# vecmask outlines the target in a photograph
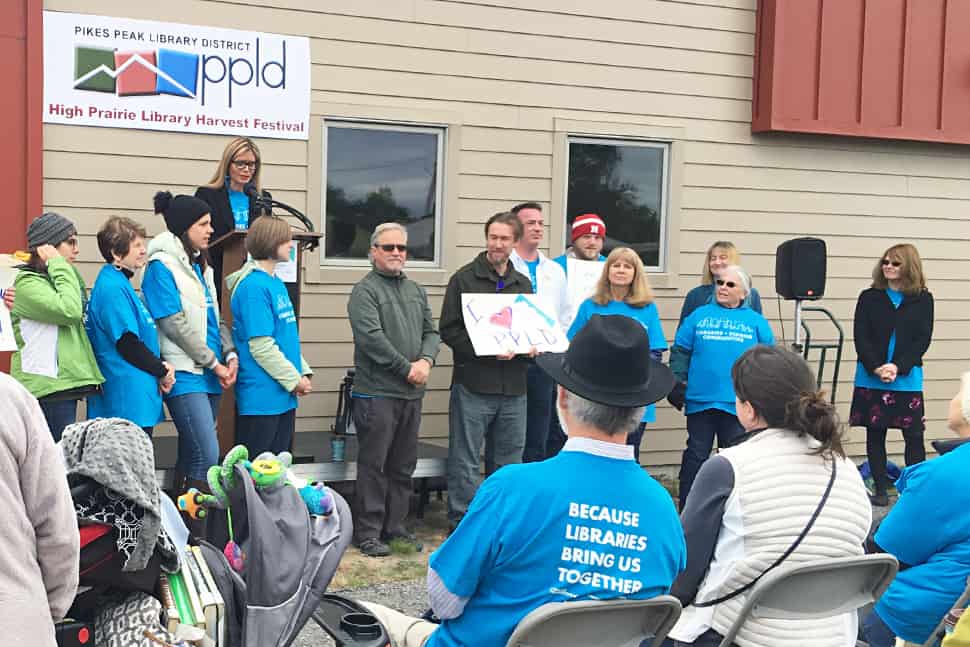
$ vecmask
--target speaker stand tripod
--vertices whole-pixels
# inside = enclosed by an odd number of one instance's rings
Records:
[[[834,316],[828,309],[818,306],[803,307],[802,300],[798,298],[795,302],[795,329],[792,350],[797,353],[801,354],[807,362],[810,350],[816,349],[820,351],[816,381],[817,387],[821,389],[826,364],[828,350],[835,350],[835,354],[831,386],[830,401],[834,404],[835,402],[845,337],[843,328]],[[811,331],[803,316],[803,312],[817,312],[823,314],[837,330],[838,342],[812,343]],[[803,330],[805,334],[805,344],[801,344],[801,334]]]

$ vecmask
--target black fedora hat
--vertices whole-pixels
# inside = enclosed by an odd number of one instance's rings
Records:
[[[635,407],[651,404],[667,396],[673,387],[675,380],[670,368],[651,358],[648,334],[639,322],[621,315],[593,315],[572,341],[566,353],[546,353],[537,357],[536,362],[554,381],[569,391],[592,402],[619,407]]]

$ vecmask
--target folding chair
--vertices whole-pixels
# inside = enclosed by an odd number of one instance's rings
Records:
[[[945,633],[944,625],[945,616],[941,618],[936,627],[922,647],[934,647]],[[970,599],[970,577],[968,577],[964,591],[962,594],[950,608],[958,608],[965,607]],[[902,647],[916,646],[915,644],[897,639],[897,646]]]
[[[638,647],[648,639],[650,647],[659,647],[681,614],[681,606],[676,598],[666,595],[643,600],[578,601],[574,602],[548,603],[534,610],[521,620],[507,643],[507,647],[587,647],[592,644],[601,647]]]
[[[782,565],[766,574],[751,590],[736,620],[721,642],[719,647],[729,647],[746,621],[752,617],[791,619],[823,618],[853,611],[878,599],[893,580],[898,569],[898,561],[888,553],[861,556],[820,560],[789,566]]]

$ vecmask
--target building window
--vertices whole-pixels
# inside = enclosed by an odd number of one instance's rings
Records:
[[[604,254],[617,247],[628,246],[637,252],[649,271],[664,271],[666,257],[667,195],[670,145],[666,143],[603,139],[579,138],[573,137],[568,140],[569,157],[566,205],[567,227],[567,240],[572,221],[580,214],[595,213],[601,216],[607,226],[607,236],[604,247]]]
[[[412,265],[438,265],[442,194],[442,167],[444,144],[444,128],[438,128],[328,121],[324,125],[324,174],[326,189],[323,207],[326,234],[322,264],[366,264],[370,238],[377,224],[394,221],[405,225],[408,231],[409,261]]]

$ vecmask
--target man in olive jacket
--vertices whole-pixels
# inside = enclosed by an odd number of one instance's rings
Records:
[[[497,213],[485,225],[486,249],[452,276],[447,286],[439,322],[442,339],[453,351],[454,365],[449,406],[449,452],[447,470],[449,520],[453,528],[459,523],[478,488],[480,477],[480,456],[484,443],[487,476],[504,465],[522,462],[526,430],[526,386],[529,355],[476,356],[463,320],[461,295],[465,293],[532,293],[531,279],[514,269],[509,258],[522,233],[522,225],[517,215],[510,213]]]
[[[438,352],[440,337],[435,327],[425,290],[402,273],[407,254],[407,231],[398,223],[384,223],[374,229],[369,255],[374,268],[354,288],[348,303],[348,313],[353,332],[355,369],[353,419],[358,435],[358,451],[354,519],[355,541],[364,555],[379,557],[391,554],[387,542],[395,540],[412,544],[419,551],[421,547],[405,527],[412,487],[411,480],[417,461],[417,441],[423,398],[428,378]]]

